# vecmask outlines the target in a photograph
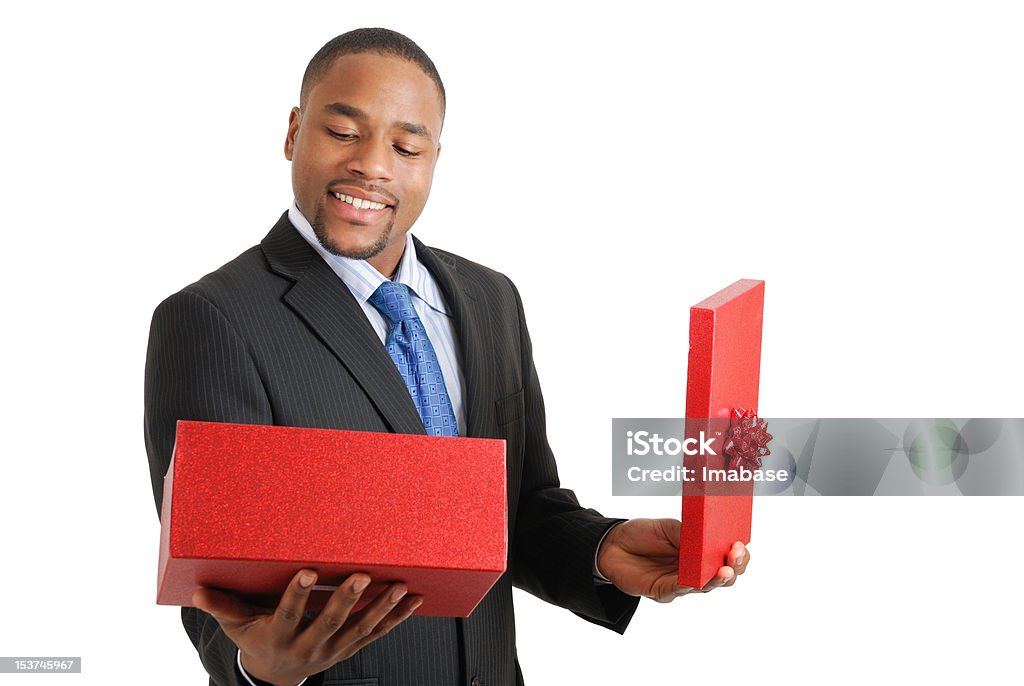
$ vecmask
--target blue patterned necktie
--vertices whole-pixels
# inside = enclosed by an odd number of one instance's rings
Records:
[[[382,314],[389,324],[389,330],[385,343],[386,348],[407,386],[428,435],[458,437],[457,424],[436,353],[414,308],[408,287],[403,284],[385,280],[369,298],[369,302]]]

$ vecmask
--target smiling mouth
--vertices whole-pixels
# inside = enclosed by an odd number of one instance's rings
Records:
[[[386,204],[355,197],[341,193],[333,192],[332,195],[337,199],[351,205],[357,209],[382,210],[390,206]]]

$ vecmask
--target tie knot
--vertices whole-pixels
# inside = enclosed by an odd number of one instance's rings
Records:
[[[393,325],[403,321],[418,319],[418,315],[415,311],[409,289],[406,285],[389,280],[382,283],[370,297],[369,302]]]

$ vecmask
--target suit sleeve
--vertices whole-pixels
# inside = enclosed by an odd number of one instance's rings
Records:
[[[573,492],[560,486],[555,460],[547,439],[544,403],[532,353],[532,347],[519,294],[513,284],[519,323],[525,418],[524,463],[511,559],[512,578],[515,585],[549,602],[567,608],[589,621],[622,633],[628,624],[640,599],[624,594],[612,585],[596,583],[593,575],[595,552],[608,528],[623,520],[606,518],[594,510],[582,508]]]
[[[273,424],[272,410],[251,354],[232,324],[213,303],[190,287],[172,296],[159,305],[152,320],[145,372],[144,410],[144,430],[154,496],[159,514],[163,492],[163,478],[171,461],[176,425],[178,419],[258,424]],[[223,686],[248,686],[236,668],[237,648],[211,616],[196,608],[182,608],[182,621],[213,683]],[[306,684],[311,685],[322,681],[311,678]]]

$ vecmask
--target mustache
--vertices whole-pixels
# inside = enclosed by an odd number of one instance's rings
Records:
[[[392,193],[379,185],[369,184],[359,179],[353,178],[339,178],[330,180],[326,188],[326,192],[330,193],[333,186],[338,185],[342,185],[357,188],[368,193],[376,194],[384,197],[388,199],[387,204],[395,206],[399,203],[399,199]]]

